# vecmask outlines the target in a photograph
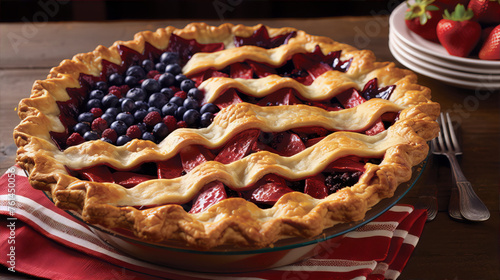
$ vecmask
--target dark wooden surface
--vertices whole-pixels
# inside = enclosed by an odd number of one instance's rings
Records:
[[[440,103],[443,111],[449,111],[460,124],[460,130],[463,140],[463,155],[460,160],[464,173],[472,183],[476,191],[491,211],[491,219],[482,223],[457,222],[448,217],[447,208],[451,185],[450,166],[444,158],[432,157],[421,179],[400,202],[414,204],[422,189],[431,187],[433,181],[438,189],[439,213],[434,221],[427,223],[417,247],[399,279],[485,279],[500,279],[499,236],[500,131],[500,89],[479,88],[475,90],[462,89],[447,85],[419,74],[419,82],[432,90],[434,100]],[[117,40],[130,40],[137,31],[152,30],[169,25],[183,27],[189,20],[170,20],[172,21],[76,22],[48,23],[29,24],[0,23],[0,130],[0,169],[2,173],[14,163],[16,149],[12,137],[12,131],[18,122],[16,107],[21,98],[28,97],[34,80],[44,78],[52,67],[57,65],[62,59],[72,57],[75,53],[92,51],[98,44],[108,46]],[[273,27],[292,26],[317,35],[327,36],[358,47],[372,49],[380,61],[396,61],[388,49],[388,19],[385,15],[389,9],[367,17],[350,17],[306,19],[248,20],[231,21],[249,25],[263,23]],[[14,278],[18,279],[24,277],[17,274],[8,274],[3,267],[0,277]],[[206,22],[216,25],[221,24],[220,19]]]

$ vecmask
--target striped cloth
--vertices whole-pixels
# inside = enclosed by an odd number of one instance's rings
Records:
[[[200,273],[180,270],[154,264],[137,259],[123,253],[112,247],[98,237],[84,224],[80,222],[67,213],[55,207],[43,193],[32,189],[23,171],[14,165],[0,179],[0,248],[2,253],[0,263],[12,271],[26,273],[32,276],[53,279],[221,279],[358,279],[397,279],[417,244],[426,219],[426,212],[407,205],[397,205],[374,220],[355,230],[321,244],[311,250],[316,256],[299,262],[262,271],[228,274]]]

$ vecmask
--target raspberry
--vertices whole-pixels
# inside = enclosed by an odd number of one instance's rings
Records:
[[[148,72],[147,75],[148,78],[153,78],[160,73],[156,70],[152,70]]]
[[[116,142],[118,136],[115,130],[110,128],[108,128],[103,131],[101,136],[102,138],[106,138],[110,140],[114,143]]]
[[[120,88],[117,86],[111,86],[110,88],[109,86],[108,93],[110,93],[114,95],[119,98],[123,97],[122,96],[122,94]]]
[[[127,136],[133,139],[140,138],[142,133],[141,129],[136,125],[132,125],[127,129],[126,134]]]
[[[174,116],[170,115],[168,115],[163,118],[163,122],[167,127],[170,132],[176,129],[177,127],[177,121]]]
[[[153,112],[149,112],[144,118],[143,121],[147,126],[152,127],[163,120],[160,113],[156,111],[151,111]]]
[[[131,88],[127,85],[123,85],[119,87],[120,92],[122,96],[126,95],[126,94],[130,89]]]
[[[78,133],[75,132],[71,134],[66,141],[66,145],[68,146],[72,146],[80,144],[84,142],[85,142],[84,138]]]
[[[106,120],[103,119],[99,117],[95,119],[94,119],[91,126],[91,129],[96,132],[100,134],[107,128],[108,128],[108,124],[107,124]]]
[[[153,78],[158,81],[160,78],[162,74],[158,74],[153,77]]]
[[[180,121],[178,122],[177,123],[177,128],[186,128],[188,127],[186,122],[184,121]]]
[[[175,93],[174,96],[180,97],[184,99],[188,98],[187,97],[187,93],[183,91],[179,91]]]
[[[103,112],[101,108],[93,108],[89,111],[94,115],[95,118],[101,117],[103,114]]]

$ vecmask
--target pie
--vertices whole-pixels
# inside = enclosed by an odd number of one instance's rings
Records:
[[[49,193],[57,207],[79,213],[84,221],[133,236],[146,242],[161,243],[173,240],[197,249],[209,249],[225,245],[255,248],[271,246],[278,240],[289,237],[313,238],[336,224],[362,220],[368,210],[381,200],[392,196],[398,185],[410,179],[413,167],[423,161],[428,153],[428,143],[439,131],[436,121],[441,106],[431,100],[430,90],[416,83],[416,75],[389,62],[377,62],[373,53],[295,29],[223,24],[217,27],[194,22],[181,29],[170,27],[137,33],[132,41],[117,41],[110,47],[99,46],[93,52],[78,54],[51,70],[47,79],[35,82],[30,97],[21,101],[18,108],[21,122],[13,132],[18,149],[17,163],[29,173],[29,181],[34,188]]]

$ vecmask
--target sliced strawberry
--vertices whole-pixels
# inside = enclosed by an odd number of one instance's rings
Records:
[[[318,199],[322,199],[328,196],[328,190],[325,184],[325,176],[321,173],[314,176],[305,179],[305,184],[304,193],[305,193],[313,197]]]
[[[296,154],[304,150],[306,147],[298,135],[294,133],[286,132],[282,132],[277,135],[273,140],[271,145],[280,155],[288,157]]]
[[[260,100],[257,104],[257,105],[262,106],[272,106],[289,105],[302,104],[302,102],[295,96],[294,91],[293,89],[285,88],[277,91],[271,94]]]
[[[221,109],[225,108],[233,104],[239,103],[243,102],[241,98],[238,95],[235,89],[231,89],[227,90],[218,97],[213,103]]]
[[[242,63],[235,63],[230,66],[230,77],[234,79],[235,78],[252,79],[253,77],[253,70],[248,64]]]
[[[282,45],[287,43],[289,39],[296,36],[296,32],[294,30],[293,32],[280,35],[270,38],[266,27],[263,26],[253,32],[252,36],[244,38],[244,37],[235,36],[234,41],[235,46],[238,47],[246,45],[251,45],[260,47],[268,49],[278,47]]]
[[[253,129],[242,132],[231,138],[224,147],[215,158],[214,160],[222,163],[227,164],[237,160],[241,159],[250,153],[251,149],[253,145],[256,141],[260,133],[260,131],[256,129]]]
[[[80,174],[88,180],[95,182],[114,182],[114,179],[110,170],[107,166],[103,165],[99,165],[82,170],[79,171]]]
[[[318,137],[316,138],[309,139],[305,142],[305,146],[307,147],[310,147],[316,144],[325,138],[326,137]]]
[[[197,146],[190,146],[183,148],[180,152],[180,156],[184,170],[185,172],[189,172],[197,166],[207,161],[213,160],[214,156],[210,152],[209,150],[201,146],[195,145]]]
[[[337,95],[336,97],[344,108],[346,108],[346,109],[355,107],[365,102],[366,101],[355,88],[351,88]]]
[[[224,186],[221,182],[217,181],[212,181],[214,182],[209,183],[202,188],[199,193],[194,200],[193,205],[189,213],[199,213],[220,201],[227,198],[227,195],[225,191]]]
[[[179,155],[174,156],[176,157],[171,158],[168,160],[160,162],[157,162],[157,168],[158,178],[161,179],[171,179],[176,178],[182,176],[182,173],[183,169],[181,160]]]
[[[124,171],[113,172],[112,176],[116,184],[118,184],[126,188],[131,188],[142,182],[154,179],[156,179],[156,177],[150,175],[140,174],[132,172]]]
[[[318,137],[325,136],[330,132],[326,129],[322,127],[314,126],[311,127],[304,127],[296,128],[292,129],[292,131],[300,135],[304,134],[307,135],[314,134],[318,136]]]
[[[204,81],[212,77],[228,77],[230,76],[222,72],[216,70],[212,68],[210,68],[201,72],[191,75],[189,78],[195,82],[195,86],[197,87]]]
[[[253,202],[267,204],[272,205],[278,201],[284,194],[294,191],[286,185],[286,181],[281,177],[274,174],[267,174],[253,185],[252,188],[255,188],[249,194],[249,200]]]
[[[390,97],[396,86],[394,85],[388,86],[381,88],[378,87],[378,80],[379,79],[375,78],[367,82],[361,92],[361,96],[368,100],[372,98],[379,98],[388,100]]]
[[[262,78],[268,76],[272,74],[276,74],[276,69],[273,67],[260,63],[252,61],[246,61],[248,64],[252,69],[257,77]]]
[[[365,102],[366,101],[355,88],[351,88],[337,95],[336,97],[339,101],[346,109],[355,107]],[[368,135],[375,135],[379,133],[384,130],[385,130],[385,128],[380,118],[379,118],[374,125],[366,130],[365,133]]]
[[[341,158],[340,158],[329,164],[325,170],[327,172],[341,171],[344,172],[353,172],[357,171],[364,172],[365,170],[365,160],[357,156],[346,156]]]

